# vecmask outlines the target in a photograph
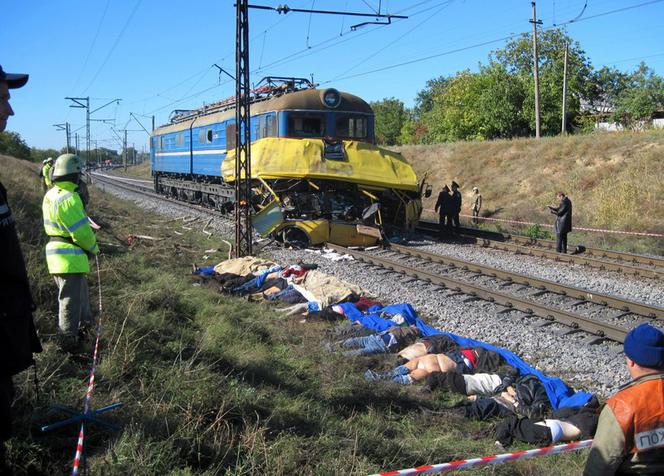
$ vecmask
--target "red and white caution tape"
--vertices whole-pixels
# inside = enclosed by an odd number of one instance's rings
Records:
[[[87,415],[89,411],[89,407],[94,387],[100,337],[102,328],[102,300],[100,272],[98,256],[95,256],[98,282],[98,297],[99,315],[96,328],[96,338],[93,356],[93,361],[89,376],[89,380],[84,402],[84,409],[83,414]],[[79,473],[81,460],[83,456],[84,448],[85,426],[85,420],[81,422],[72,471],[72,475],[77,476]]]
[[[636,236],[659,237],[664,237],[664,234],[648,232],[635,232],[618,230],[600,229],[584,227],[574,227],[573,231],[583,231],[603,233],[629,235]],[[549,224],[544,224],[508,219],[503,219],[488,217],[475,217],[471,215],[463,214],[458,215],[462,217],[487,221],[503,222],[505,223],[525,225],[530,225],[542,227],[553,228],[553,225]],[[425,211],[434,212],[434,210],[428,209]]]
[[[464,469],[484,465],[497,464],[510,461],[560,453],[569,452],[591,447],[593,440],[586,440],[582,441],[541,448],[514,452],[471,459],[454,461],[446,463],[433,465],[426,465],[412,468],[378,473],[371,476],[380,476],[415,475]]]

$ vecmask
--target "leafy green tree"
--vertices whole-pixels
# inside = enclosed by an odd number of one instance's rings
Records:
[[[387,145],[393,145],[400,144],[400,137],[403,125],[409,119],[403,102],[394,98],[387,98],[380,101],[372,102],[371,105],[375,115],[375,134],[377,143]]]
[[[30,154],[30,159],[35,162],[42,162],[49,157],[56,159],[61,153],[60,151],[53,149],[39,149],[32,146]]]
[[[5,131],[0,133],[0,154],[12,156],[16,158],[28,160],[30,159],[30,149],[18,133],[14,132]]]
[[[448,79],[443,90],[435,93],[432,99],[433,105],[430,111],[423,113],[422,118],[428,129],[428,140],[432,142],[441,142],[458,140],[483,139],[480,115],[478,110],[481,100],[481,81],[479,75],[466,70]]]
[[[593,113],[604,113],[611,112],[617,103],[619,97],[625,89],[629,88],[629,74],[621,71],[617,69],[604,66],[600,69],[592,73],[589,84],[587,89],[588,93],[585,98],[588,102]]]
[[[423,114],[432,110],[434,105],[434,97],[441,94],[444,91],[449,79],[448,77],[440,76],[438,77],[427,81],[425,88],[418,92],[415,103],[414,115],[417,119]]]
[[[627,82],[628,86],[620,91],[617,98],[613,119],[625,126],[632,127],[637,126],[641,123],[649,121],[655,112],[664,108],[664,79],[656,74],[642,62],[632,74],[628,77]]]
[[[527,95],[526,89],[527,85],[520,77],[510,74],[502,65],[493,64],[481,67],[478,77],[480,84],[480,94],[477,109],[481,126],[480,133],[484,139],[508,138],[528,135],[530,131],[528,123],[522,113],[524,101]]]
[[[568,123],[572,128],[580,111],[580,98],[589,96],[592,72],[592,67],[583,49],[562,30],[556,29],[538,32],[538,49],[541,122],[543,135],[554,135],[559,133],[561,124],[565,45],[569,45],[568,54],[568,86],[567,109]],[[496,50],[490,54],[490,64],[497,63],[524,83],[526,93],[520,118],[527,121],[531,130],[535,129],[533,62],[531,34],[523,34],[518,38],[507,43],[505,48]]]

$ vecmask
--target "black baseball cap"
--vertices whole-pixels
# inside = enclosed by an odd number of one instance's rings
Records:
[[[9,89],[15,89],[23,87],[27,83],[29,76],[28,74],[16,74],[8,73],[4,72],[0,64],[0,81],[6,82]]]

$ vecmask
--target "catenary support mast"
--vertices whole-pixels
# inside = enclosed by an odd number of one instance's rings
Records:
[[[249,43],[248,0],[237,0],[236,9],[236,105],[235,113],[236,125],[235,137],[236,139],[235,150],[236,155],[235,168],[235,257],[242,257],[252,254],[251,199],[251,167],[250,134],[250,94],[249,71]]]

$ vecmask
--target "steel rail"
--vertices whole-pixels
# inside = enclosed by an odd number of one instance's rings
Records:
[[[509,310],[517,310],[528,315],[535,315],[548,320],[555,321],[600,337],[623,343],[628,330],[626,328],[608,323],[604,323],[588,317],[558,309],[551,308],[525,299],[509,295],[483,287],[442,276],[407,265],[360,251],[328,243],[327,247],[341,253],[348,254],[359,261],[381,267],[402,274],[437,285],[503,306]]]
[[[648,268],[583,256],[585,254],[564,254],[542,248],[530,246],[525,246],[507,242],[490,239],[472,235],[464,234],[465,239],[474,240],[476,245],[525,255],[552,259],[556,261],[583,265],[602,270],[607,270],[620,272],[636,276],[658,279],[662,279],[664,273],[658,269]],[[420,230],[431,233],[434,230],[426,226],[417,225]]]
[[[643,255],[599,248],[586,247],[583,252],[584,255],[599,259],[607,258],[622,262],[664,268],[664,258]],[[473,228],[462,227],[460,230],[463,235],[467,235],[478,236],[483,238],[492,239],[492,236],[501,237],[496,241],[508,241],[527,246],[535,246],[555,251],[556,246],[556,242],[552,240],[537,239],[526,236],[499,232],[494,232]],[[426,222],[430,226],[438,226],[433,222]]]
[[[552,281],[499,269],[479,264],[414,248],[392,244],[389,248],[405,255],[412,256],[458,268],[475,272],[491,277],[496,277],[517,284],[521,284],[548,291],[580,300],[579,303],[588,302],[617,309],[626,313],[638,314],[646,317],[664,319],[664,308],[636,302],[576,287],[563,285]]]

